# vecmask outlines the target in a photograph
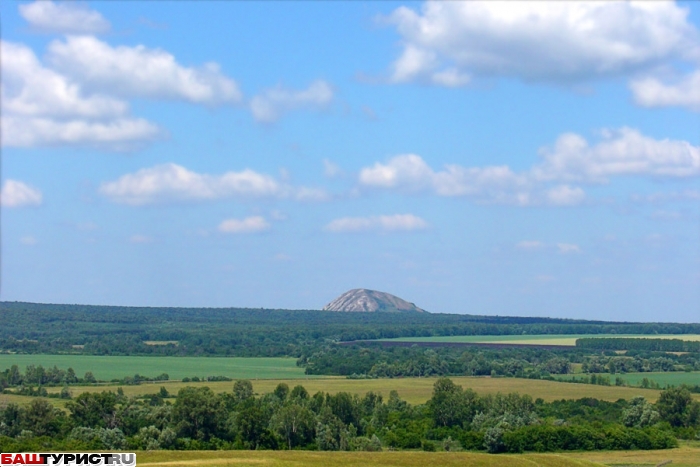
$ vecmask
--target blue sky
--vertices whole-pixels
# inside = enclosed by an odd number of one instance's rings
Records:
[[[425,2],[48,2],[2,2],[2,299],[57,303],[317,309],[348,289],[362,287],[390,292],[433,312],[544,316],[598,319],[697,322],[700,310],[700,7],[694,2]]]

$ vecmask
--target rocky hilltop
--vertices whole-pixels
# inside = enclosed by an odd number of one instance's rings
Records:
[[[411,303],[393,295],[383,292],[365,289],[353,289],[343,294],[323,307],[323,310],[346,312],[426,312],[412,303]]]

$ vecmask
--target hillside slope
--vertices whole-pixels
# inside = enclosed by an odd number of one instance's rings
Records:
[[[383,292],[366,289],[353,289],[340,296],[323,307],[323,310],[329,311],[352,312],[427,312],[413,304],[393,295]]]

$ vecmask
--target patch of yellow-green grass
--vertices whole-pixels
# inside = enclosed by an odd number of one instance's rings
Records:
[[[681,442],[680,447],[675,449],[644,451],[605,451],[579,452],[567,454],[568,457],[590,461],[611,466],[655,466],[667,461],[672,461],[667,467],[696,467],[700,466],[700,442]]]
[[[609,401],[615,401],[619,399],[629,399],[641,395],[652,401],[656,401],[660,391],[648,389],[568,383],[551,381],[510,378],[471,377],[452,377],[455,383],[465,388],[470,388],[480,394],[510,393],[515,392],[532,395],[533,399],[540,398],[547,401],[588,397]],[[291,388],[299,384],[304,386],[311,394],[321,391],[332,393],[345,392],[362,395],[370,391],[381,393],[386,399],[392,390],[396,390],[403,399],[413,404],[425,403],[432,395],[432,391],[436,378],[407,378],[385,379],[355,380],[343,378],[324,378],[305,380],[252,380],[254,390],[259,394],[272,392],[278,383],[285,383]],[[188,386],[207,386],[216,392],[232,392],[233,382],[201,382],[197,383],[164,382],[132,386],[121,386],[126,396],[133,396],[156,393],[162,385],[174,396],[180,388]],[[70,388],[75,397],[83,392],[97,392],[105,390],[116,391],[117,386],[78,386]],[[48,392],[59,392],[61,388],[48,388]],[[700,401],[700,393],[692,395]]]
[[[142,467],[225,467],[229,466],[244,467],[331,467],[335,466],[350,467],[423,467],[427,466],[442,467],[537,467],[595,467],[600,465],[589,461],[556,454],[494,455],[466,452],[439,452],[431,453],[412,451],[401,451],[372,453],[362,452],[277,451],[154,451],[137,454],[137,466]]]
[[[473,343],[511,344],[530,345],[550,345],[575,346],[576,339],[585,338],[635,338],[658,339],[678,339],[686,341],[700,341],[700,334],[664,335],[643,335],[639,334],[631,335],[609,334],[598,334],[592,335],[583,334],[579,335],[527,335],[469,336],[443,336],[421,337],[406,337],[390,339],[381,339],[385,341],[416,342],[416,343],[425,342]]]
[[[20,405],[27,405],[34,400],[38,398],[36,397],[20,395],[0,394],[0,408],[4,407],[8,404],[13,403]],[[54,406],[62,410],[65,410],[66,399],[50,398],[43,398]]]

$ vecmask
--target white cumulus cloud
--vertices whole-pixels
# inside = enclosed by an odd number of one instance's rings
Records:
[[[110,24],[99,12],[89,9],[83,4],[76,2],[58,2],[39,0],[26,4],[20,4],[18,8],[21,16],[30,24],[33,29],[41,32],[56,33],[95,34],[104,33],[110,31]]]
[[[637,129],[623,128],[616,130],[603,130],[602,140],[592,146],[580,135],[569,133],[561,135],[553,146],[541,149],[540,153],[544,161],[534,169],[533,176],[545,180],[564,180],[605,182],[609,177],[631,175],[661,177],[687,177],[700,175],[700,147],[692,145],[686,141],[665,139],[659,140],[643,135]]]
[[[325,226],[324,230],[335,233],[354,232],[365,232],[372,231],[385,232],[408,231],[422,230],[428,228],[428,223],[421,218],[412,214],[398,214],[394,215],[387,215],[364,217],[347,217],[336,219]]]
[[[616,76],[653,68],[663,61],[698,54],[698,31],[688,20],[689,10],[673,2],[540,2],[478,1],[456,2],[430,1],[423,3],[419,11],[403,6],[397,9],[386,19],[395,26],[402,39],[403,51],[393,65],[392,79],[397,82],[415,81],[445,86],[465,85],[474,76],[494,76],[515,77],[528,81],[547,81],[572,82],[601,77]]]
[[[310,84],[309,88],[302,90],[291,90],[279,86],[265,90],[259,95],[255,96],[251,99],[250,106],[251,111],[255,120],[265,123],[271,123],[276,121],[288,112],[299,109],[319,110],[328,105],[333,100],[333,89],[328,83],[322,80],[317,80]]]
[[[30,206],[37,206],[41,205],[43,198],[41,191],[22,182],[14,180],[6,180],[0,192],[0,204],[4,207],[8,207],[12,208]]]
[[[3,144],[7,146],[22,147],[70,145],[92,146],[111,150],[126,151],[137,148],[148,142],[161,137],[164,133],[158,126],[144,119],[138,118],[123,118],[111,120],[105,122],[95,121],[75,120],[63,121],[46,118],[3,116],[1,121],[5,134]]]
[[[579,187],[571,187],[568,185],[559,185],[547,191],[546,198],[550,204],[560,206],[568,206],[577,205],[583,202],[585,198],[585,191]]]
[[[238,172],[232,171],[219,175],[200,174],[173,163],[169,163],[139,170],[134,173],[124,175],[116,180],[101,184],[99,190],[101,194],[118,203],[134,205],[142,205],[162,202],[183,201],[211,200],[235,197],[244,198],[287,198],[302,201],[326,200],[326,193],[320,189],[292,186],[278,181],[274,177],[247,169]]]
[[[0,44],[2,56],[2,95],[3,111],[9,115],[35,117],[39,116],[69,118],[74,117],[97,118],[122,117],[128,112],[129,107],[126,102],[104,95],[85,95],[78,84],[59,73],[42,65],[32,50],[23,44],[2,41]]]
[[[254,216],[241,219],[229,219],[225,220],[218,226],[218,230],[223,233],[236,234],[256,233],[269,230],[271,226],[267,220],[261,216]]]
[[[56,145],[87,145],[116,150],[124,150],[136,147],[161,136],[163,132],[158,126],[144,119],[129,117],[129,103],[105,94],[90,94],[85,92],[78,83],[42,64],[31,49],[25,45],[3,41],[0,45],[2,56],[2,109],[3,145],[13,147],[51,146]]]
[[[89,89],[126,97],[135,97],[183,100],[198,104],[214,105],[239,102],[243,98],[236,82],[223,74],[218,64],[210,62],[198,68],[186,67],[178,63],[173,55],[161,49],[150,49],[142,45],[132,47],[126,46],[112,46],[92,36],[70,36],[62,40],[53,41],[48,47],[48,60],[54,68],[69,76]]]
[[[700,70],[696,70],[672,82],[662,82],[659,78],[649,77],[633,81],[630,84],[636,103],[645,107],[669,107],[674,106],[687,108],[694,111],[700,111]]]
[[[427,191],[442,196],[470,196],[489,201],[518,204],[527,204],[531,202],[527,177],[514,173],[508,166],[465,167],[454,165],[446,165],[443,171],[434,171],[420,156],[413,154],[395,156],[386,163],[376,163],[372,166],[361,169],[359,176],[360,184],[368,187],[398,189],[402,191],[413,192]]]
[[[521,205],[548,204],[558,206],[580,205],[586,198],[584,189],[571,183],[608,183],[612,177],[629,176],[639,176],[661,178],[683,178],[700,176],[700,148],[682,140],[654,139],[628,127],[615,130],[602,130],[600,141],[592,144],[580,135],[569,133],[561,135],[552,146],[540,148],[540,160],[529,169],[521,172],[516,172],[506,165],[477,167],[466,167],[454,164],[445,165],[442,170],[434,170],[417,154],[398,155],[385,162],[378,162],[359,171],[358,180],[362,187],[394,190],[411,193],[427,192],[440,196],[468,196],[480,202]]]

